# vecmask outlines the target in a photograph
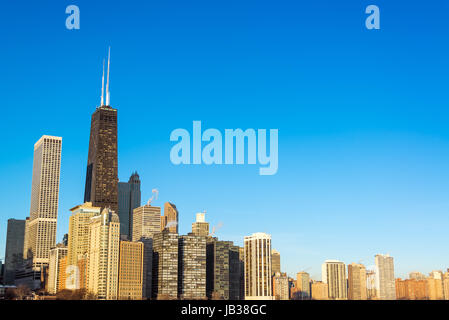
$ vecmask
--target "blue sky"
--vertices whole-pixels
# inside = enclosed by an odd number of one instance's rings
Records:
[[[43,134],[63,136],[63,146],[58,229],[58,241],[68,230],[69,209],[83,200],[91,115],[100,101],[102,61],[111,45],[111,104],[118,109],[119,179],[124,182],[137,169],[142,181],[142,202],[150,197],[152,188],[159,188],[160,196],[154,206],[171,200],[180,209],[180,233],[188,233],[196,212],[206,210],[211,225],[224,223],[216,236],[242,244],[244,236],[258,231],[272,234],[274,247],[281,252],[282,269],[292,275],[305,269],[315,278],[320,278],[321,263],[327,259],[338,259],[348,263],[360,261],[368,266],[374,264],[374,254],[389,253],[395,258],[396,275],[404,277],[410,271],[428,272],[449,267],[447,252],[449,216],[449,56],[447,15],[449,4],[444,0],[420,1],[264,1],[179,1],[59,1],[5,2],[0,9],[0,103],[3,119],[0,197],[0,257],[4,256],[7,218],[26,218],[29,214],[32,171],[33,145]],[[258,165],[232,166],[173,166],[169,159],[171,131],[179,127],[192,131],[193,120],[201,120],[203,129],[252,128],[279,129],[279,170],[275,176],[259,176]],[[364,9],[370,4],[379,5],[381,12],[381,30],[366,30]],[[65,6],[77,4],[81,12],[81,30],[65,29]]]

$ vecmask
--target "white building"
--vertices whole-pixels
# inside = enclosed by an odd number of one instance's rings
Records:
[[[346,267],[344,263],[340,261],[336,260],[326,260],[322,265],[322,282],[328,284],[328,295],[329,299],[343,300],[347,298],[347,288],[346,271]]]

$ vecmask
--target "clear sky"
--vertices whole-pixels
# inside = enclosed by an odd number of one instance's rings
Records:
[[[100,103],[102,61],[111,45],[111,106],[118,108],[119,178],[125,182],[136,169],[142,179],[142,202],[149,198],[153,188],[159,188],[160,196],[154,206],[172,200],[180,210],[180,233],[188,233],[196,213],[205,210],[210,225],[224,224],[216,236],[242,245],[244,235],[264,231],[272,235],[274,248],[281,252],[282,269],[292,275],[304,269],[315,278],[320,278],[321,264],[325,259],[338,259],[348,263],[360,261],[368,266],[374,264],[374,254],[389,253],[395,258],[396,276],[403,276],[414,270],[425,272],[449,267],[447,250],[449,218],[449,26],[447,22],[449,3],[443,0],[419,1],[388,0],[360,1],[233,0],[101,1],[9,1],[0,5],[0,105],[2,113],[2,144],[0,162],[0,257],[4,256],[7,218],[26,218],[29,214],[32,172],[33,144],[44,134],[63,136],[63,142],[58,229],[58,242],[68,230],[69,209],[83,202],[91,114]],[[192,131],[193,120],[201,120],[204,128],[250,128],[279,129],[279,170],[275,176],[259,176],[258,165],[230,166],[174,166],[169,159],[171,131],[179,127]],[[365,9],[368,4],[377,4],[381,11],[381,30],[366,30]],[[65,9],[68,4],[77,4],[81,12],[81,30],[67,30]]]

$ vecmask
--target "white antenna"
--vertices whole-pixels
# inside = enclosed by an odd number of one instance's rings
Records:
[[[110,104],[110,100],[109,83],[110,65],[110,48],[109,46],[108,61],[108,67],[107,76],[106,93],[106,106],[109,106]]]
[[[104,73],[105,65],[105,61],[103,58],[103,68],[102,83],[101,98],[101,102],[100,106],[104,106]]]

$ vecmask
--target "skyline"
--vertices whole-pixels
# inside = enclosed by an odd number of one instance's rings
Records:
[[[219,15],[216,6],[203,4],[203,13],[215,12],[216,22],[197,11],[195,23],[184,16],[163,35],[156,33],[168,25],[162,18],[152,20],[148,30],[130,20],[142,14],[128,11],[128,29],[135,32],[128,40],[124,31],[97,42],[104,28],[94,22],[100,5],[78,1],[83,14],[85,5],[91,9],[83,18],[79,34],[59,30],[55,20],[43,20],[36,32],[19,28],[29,16],[21,12],[22,21],[13,22],[10,17],[1,18],[0,23],[18,28],[4,39],[14,50],[0,53],[0,63],[8,76],[0,79],[0,92],[5,104],[5,150],[12,150],[1,161],[0,172],[6,183],[1,188],[1,198],[4,208],[0,216],[0,256],[4,257],[7,218],[23,219],[28,216],[31,192],[32,146],[43,134],[63,136],[60,199],[57,240],[68,230],[69,209],[83,202],[90,116],[99,102],[102,60],[108,45],[112,45],[111,88],[111,105],[118,109],[119,181],[126,181],[135,170],[139,173],[142,183],[142,204],[150,197],[153,187],[161,191],[155,206],[170,200],[179,208],[181,234],[187,233],[196,213],[207,209],[210,226],[224,222],[216,236],[243,245],[243,236],[261,231],[272,235],[274,249],[280,250],[282,269],[292,275],[304,269],[318,280],[321,263],[328,259],[337,259],[347,264],[361,260],[367,266],[374,264],[374,254],[389,253],[394,257],[397,277],[416,270],[427,273],[433,270],[445,270],[449,261],[440,254],[449,237],[444,235],[448,220],[448,149],[447,108],[448,46],[440,41],[446,36],[442,10],[422,10],[418,14],[428,17],[428,25],[405,27],[388,14],[382,16],[382,30],[376,35],[362,29],[362,5],[339,4],[346,22],[331,30],[325,27],[339,21],[322,12],[330,21],[295,20],[292,13],[258,11],[257,27],[267,26],[262,18],[270,18],[276,29],[263,28],[264,34],[244,22],[250,13],[226,11]],[[255,166],[206,167],[202,166],[176,167],[169,162],[169,134],[173,129],[190,127],[193,120],[201,120],[208,128],[279,128],[279,171],[274,177],[259,177]],[[418,17],[417,4],[407,7],[378,0],[383,12]],[[233,30],[219,33],[223,44],[195,24],[210,25],[215,33],[232,22],[249,33],[235,35]],[[305,26],[323,39],[323,43],[316,43],[311,35],[300,33],[305,47],[289,42],[289,38]],[[322,5],[335,6],[326,0],[296,12],[303,20],[306,12],[318,14]],[[43,30],[51,33],[62,45],[58,47],[38,33]],[[33,34],[44,43],[30,42],[31,51],[20,51]],[[230,110],[228,116],[209,109],[222,106]],[[145,31],[151,30],[148,43],[138,42]],[[182,43],[184,51],[178,54],[172,40]],[[119,16],[118,8],[110,5],[110,17]],[[393,43],[400,35],[404,49]],[[170,8],[160,5],[159,12],[167,13]],[[23,63],[33,56],[38,64]],[[88,36],[94,27],[99,33]],[[427,49],[418,51],[418,42]],[[187,23],[187,30],[181,30],[182,23]],[[373,61],[380,54],[384,61]],[[330,97],[319,95],[323,89]],[[335,35],[344,43],[332,40]],[[273,43],[282,47],[275,51]],[[279,113],[269,112],[276,107]]]

